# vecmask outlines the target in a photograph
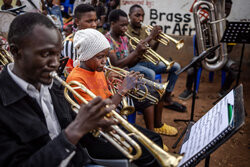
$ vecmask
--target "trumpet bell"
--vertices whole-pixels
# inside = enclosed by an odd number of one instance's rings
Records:
[[[178,50],[182,48],[184,45],[184,40],[182,39],[180,40],[176,43],[176,47]]]
[[[170,36],[166,34],[161,32],[159,35],[161,37],[157,39],[157,41],[167,46],[168,45],[170,41],[174,43],[175,43],[176,47],[178,50],[182,48],[184,45],[184,41],[183,39],[179,40],[179,41]],[[150,31],[154,28],[150,25],[145,25],[146,29],[145,30],[148,36],[150,33]]]
[[[134,113],[135,109],[133,106],[123,106],[122,110],[120,112],[121,115],[123,115],[127,116],[133,113]]]

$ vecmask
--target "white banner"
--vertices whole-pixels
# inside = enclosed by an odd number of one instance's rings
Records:
[[[227,19],[230,21],[245,21],[250,22],[250,0],[232,0],[233,3],[232,6],[231,12]]]
[[[181,35],[191,35],[195,34],[195,28],[193,19],[193,15],[190,11],[195,0],[121,0],[121,9],[128,13],[131,6],[135,4],[138,4],[142,6],[145,12],[144,24],[157,25],[162,26],[163,32],[168,34]],[[250,0],[232,0],[233,3],[231,13],[228,18],[229,21],[250,21]]]
[[[190,7],[191,8],[194,1],[192,0],[121,0],[121,9],[128,13],[131,6],[135,4],[138,4],[143,7],[143,8],[145,12],[144,24],[157,25],[163,26],[162,27],[163,32],[168,34],[183,35],[191,35],[195,34],[193,19],[193,15],[190,11]]]

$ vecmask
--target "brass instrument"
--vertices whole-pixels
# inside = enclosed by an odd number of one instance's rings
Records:
[[[141,84],[139,85],[143,85],[145,89],[145,91],[136,88],[130,91],[130,93],[128,93],[128,95],[137,99],[140,101],[146,99],[150,100],[153,104],[157,104],[159,102],[158,98],[151,95],[150,95],[146,86],[147,85],[152,87],[157,91],[161,98],[165,92],[168,82],[163,84],[157,83],[150,80],[144,78],[140,78],[139,80]],[[128,76],[129,71],[127,71],[118,67],[116,67],[112,66],[109,59],[108,58],[109,68],[108,66],[104,66],[104,68],[107,72],[106,73],[106,77],[107,81],[109,84],[113,84],[115,82],[109,81],[108,77],[108,73],[112,71],[113,72],[119,75],[119,76],[126,77],[127,74]],[[112,79],[115,81],[122,82],[120,79]]]
[[[174,43],[175,43],[176,47],[178,50],[182,48],[184,45],[184,41],[183,39],[179,40],[179,41],[168,35],[162,32],[159,35],[160,38],[157,39],[157,41],[167,46],[168,45],[170,41]],[[146,28],[146,30],[145,30],[148,36],[149,34],[150,36],[150,32],[153,28],[153,26],[149,25],[144,25]]]
[[[128,135],[124,132],[116,125],[112,125],[111,128],[117,132],[115,133],[111,131],[108,133],[104,133],[104,132],[100,130],[96,130],[92,132],[94,136],[98,136],[99,134],[101,135],[112,144],[120,151],[131,161],[138,159],[141,155],[142,154],[140,146]],[[80,94],[75,91],[76,89],[80,89],[85,92],[90,96],[93,98],[97,97],[89,90],[83,85],[77,81],[72,81],[68,83],[64,81],[58,76],[56,72],[51,72],[50,75],[53,78],[57,80],[64,86],[65,86],[64,95],[67,101],[72,105],[72,108],[77,114],[80,107],[79,103],[78,105],[74,100],[72,100],[68,93],[68,90],[85,104],[89,103],[88,102],[87,100],[83,98]],[[123,122],[125,121],[116,111],[112,110],[111,115],[112,118],[122,124],[128,124],[127,122],[125,123]],[[136,151],[137,152],[133,155],[132,156],[133,147]],[[75,87],[71,86],[74,85]]]
[[[121,115],[123,115],[127,116],[133,113],[134,113],[135,109],[136,108],[128,104],[127,97],[123,96],[122,99],[121,104],[122,102],[122,108],[120,112]],[[109,85],[110,90],[112,94],[116,94],[117,92],[114,85],[111,83]],[[108,77],[106,74],[106,78]],[[108,78],[107,81],[109,81]]]
[[[8,52],[9,51],[7,51],[4,49],[0,48],[0,65],[6,65],[11,62],[14,62],[13,58],[12,58]]]
[[[164,151],[164,150],[154,143],[148,138],[128,122],[124,119],[118,113],[113,110],[112,110],[110,114],[112,119],[113,119],[119,122],[124,128],[130,132],[128,135],[121,130],[117,125],[113,125],[112,127],[117,133],[115,134],[111,132],[107,134],[99,130],[99,133],[102,135],[128,157],[130,161],[134,160],[140,157],[141,153],[141,150],[139,145],[133,140],[129,137],[132,135],[138,139],[154,156],[163,167],[176,167],[182,158],[182,156],[180,155],[173,155]],[[77,89],[81,89],[93,98],[97,97],[89,90],[83,85],[79,85],[78,82],[74,81],[68,84],[59,77],[56,72],[51,72],[50,75],[53,78],[57,79],[61,84],[65,86],[65,92],[64,90],[65,97],[72,105],[74,109],[76,112],[79,110],[80,106],[71,99],[68,94],[68,90],[75,95],[75,96],[83,101],[83,103],[87,104],[88,102],[79,94],[74,90]],[[134,150],[127,146],[127,141],[125,144],[124,137],[130,143],[134,146],[136,147],[137,153],[134,155],[129,154]],[[76,85],[77,83],[77,87],[73,87],[71,86],[72,84]],[[120,136],[117,134],[122,134],[125,136]]]
[[[225,13],[225,0],[217,0],[215,3],[210,0],[211,1],[200,0],[195,3],[193,7],[193,12],[195,24],[197,41],[198,49],[199,53],[201,53],[207,49],[213,46],[217,46],[220,42],[221,37],[222,38],[225,27],[226,22],[224,17]],[[226,63],[228,59],[227,56],[227,47],[226,43],[221,43],[221,48],[215,51],[215,55],[212,57],[206,58],[206,59],[202,61],[202,65],[205,69],[209,71],[213,71],[220,70]],[[208,20],[204,21],[201,21],[200,18],[199,14],[202,10],[207,12],[208,14]]]
[[[122,98],[122,103],[123,107],[120,112],[121,115],[123,115],[127,116],[135,112],[135,107],[132,106],[128,104],[127,99],[125,96],[123,97]]]
[[[175,63],[172,61],[170,62],[166,60],[157,53],[152,49],[149,47],[148,46],[146,53],[142,55],[149,61],[153,63],[155,65],[157,65],[160,61],[163,62],[166,66],[168,71],[173,65]],[[136,49],[136,45],[141,41],[138,38],[134,37],[132,37],[129,33],[125,32],[125,35],[129,37],[129,43],[134,50]],[[133,42],[136,44],[135,46],[133,43]]]

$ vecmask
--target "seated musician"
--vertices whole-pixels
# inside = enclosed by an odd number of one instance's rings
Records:
[[[97,153],[104,158],[108,157],[121,158],[125,158],[113,145],[100,138],[96,138],[88,134],[90,130],[101,128],[108,129],[110,125],[115,124],[115,121],[110,119],[104,119],[104,116],[114,108],[110,99],[103,100],[99,97],[95,98],[86,105],[82,105],[77,116],[72,110],[70,106],[65,99],[62,92],[53,85],[52,79],[49,75],[51,71],[56,71],[59,65],[59,59],[62,46],[60,33],[54,25],[46,16],[36,13],[26,13],[15,18],[11,24],[8,35],[8,40],[11,52],[14,58],[14,63],[7,64],[0,75],[0,166],[16,167],[17,166],[53,167],[58,166],[77,166],[81,167],[89,163],[90,160],[84,151],[82,146],[91,147],[91,151]],[[139,160],[135,162],[138,166],[146,166],[145,163],[154,162],[154,158],[144,150],[143,155]],[[161,145],[163,144],[159,136],[154,135],[154,141]]]
[[[109,16],[109,17],[111,24],[111,31],[106,34],[106,38],[109,40],[111,47],[109,56],[113,65],[122,68],[126,67],[130,67],[130,69],[133,69],[133,66],[140,61],[140,57],[144,52],[146,47],[145,46],[145,42],[141,41],[137,46],[135,50],[130,53],[129,54],[128,43],[128,39],[124,35],[127,29],[128,22],[127,15],[124,11],[123,11],[119,9],[112,11]],[[148,106],[144,106],[143,112],[145,121],[147,128],[151,130],[155,130],[158,133],[166,135],[175,135],[178,133],[177,129],[166,124],[160,125],[162,114],[162,107],[161,103],[160,105],[154,107],[153,105]]]
[[[88,4],[81,4],[77,6],[74,11],[74,23],[77,27],[77,30],[83,30],[81,29],[91,28],[96,29],[97,27],[97,20],[96,11],[94,7],[92,5]],[[68,57],[69,59],[65,69],[67,72],[68,74],[73,68],[73,61],[77,59],[77,54],[74,48],[73,47],[73,41],[74,33],[73,33],[66,37],[66,38],[64,41],[64,47],[62,53],[62,57],[64,58]]]
[[[143,74],[147,78],[154,81],[156,76],[154,75],[164,73],[169,73],[169,78],[168,76],[169,83],[166,90],[165,95],[163,99],[165,103],[168,108],[183,112],[186,111],[186,107],[178,103],[173,101],[171,97],[171,93],[173,90],[178,76],[174,73],[180,69],[180,65],[176,62],[168,72],[166,66],[166,65],[161,62],[157,65],[154,64],[141,58],[141,56],[135,56],[133,55],[135,51],[131,50],[129,46],[127,37],[124,37],[126,30],[131,36],[139,37],[147,37],[140,42],[147,45],[151,40],[156,38],[160,32],[159,27],[154,28],[151,33],[149,37],[145,36],[146,32],[141,30],[142,28],[140,22],[143,20],[144,12],[142,8],[136,7],[131,10],[130,17],[131,22],[129,27],[127,15],[124,11],[120,10],[115,10],[111,12],[109,16],[109,20],[111,25],[111,29],[106,36],[111,44],[112,54],[110,54],[111,61],[114,65],[122,68],[128,66],[131,70],[138,71]],[[138,19],[137,13],[134,13],[135,11],[138,12],[139,10],[141,19]],[[133,32],[137,32],[143,34],[138,36]],[[139,21],[136,26],[134,26],[135,22],[134,20]],[[136,31],[134,30],[136,27]]]
[[[78,81],[83,84],[92,91],[103,98],[107,98],[111,97],[112,101],[116,104],[120,103],[121,99],[133,85],[131,85],[133,80],[124,80],[122,85],[117,94],[112,97],[107,85],[103,71],[103,68],[106,63],[106,61],[110,45],[106,38],[99,32],[92,29],[80,30],[82,31],[77,32],[74,38],[74,46],[77,50],[79,61],[78,59],[79,66],[76,66],[69,75],[67,79],[67,83],[74,80]],[[161,120],[161,115],[156,118],[154,118],[154,110],[150,110],[148,109],[149,113],[146,117],[145,122],[147,127],[153,127],[149,130],[155,131],[159,129],[162,134],[172,135],[176,135],[177,131],[176,129],[165,124],[162,125]],[[108,46],[105,50],[103,49],[98,50],[98,47],[103,47],[107,42]],[[84,92],[79,91],[88,101],[89,97]],[[147,108],[153,109],[154,109],[154,106],[150,104],[145,104]],[[131,75],[134,76],[133,72]],[[164,129],[167,127],[169,129]],[[153,122],[156,120],[157,122]]]

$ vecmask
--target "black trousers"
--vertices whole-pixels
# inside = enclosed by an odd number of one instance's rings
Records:
[[[225,81],[221,89],[221,90],[225,91],[229,90],[232,84],[235,80],[237,77],[238,71],[238,67],[237,63],[230,59],[229,59],[226,64],[222,69],[223,70],[227,73]],[[188,73],[186,83],[186,89],[190,91],[191,91],[193,86],[194,80],[194,68],[192,67],[188,69],[187,72]],[[201,65],[197,67],[197,71],[200,66],[201,68]]]
[[[91,157],[99,159],[126,159],[126,157],[115,147],[107,141],[105,139],[99,138],[94,137],[92,134],[89,134],[85,136],[81,142],[81,144],[82,142],[84,147],[86,147]],[[142,150],[142,154],[140,158],[138,160],[132,161],[138,166],[156,167],[159,166],[156,160],[152,155],[136,138],[132,137],[140,145]],[[141,127],[137,125],[133,125],[152,141],[158,145],[162,148],[163,147],[163,143],[161,138],[160,135],[147,129]],[[121,127],[123,130],[125,129]]]

